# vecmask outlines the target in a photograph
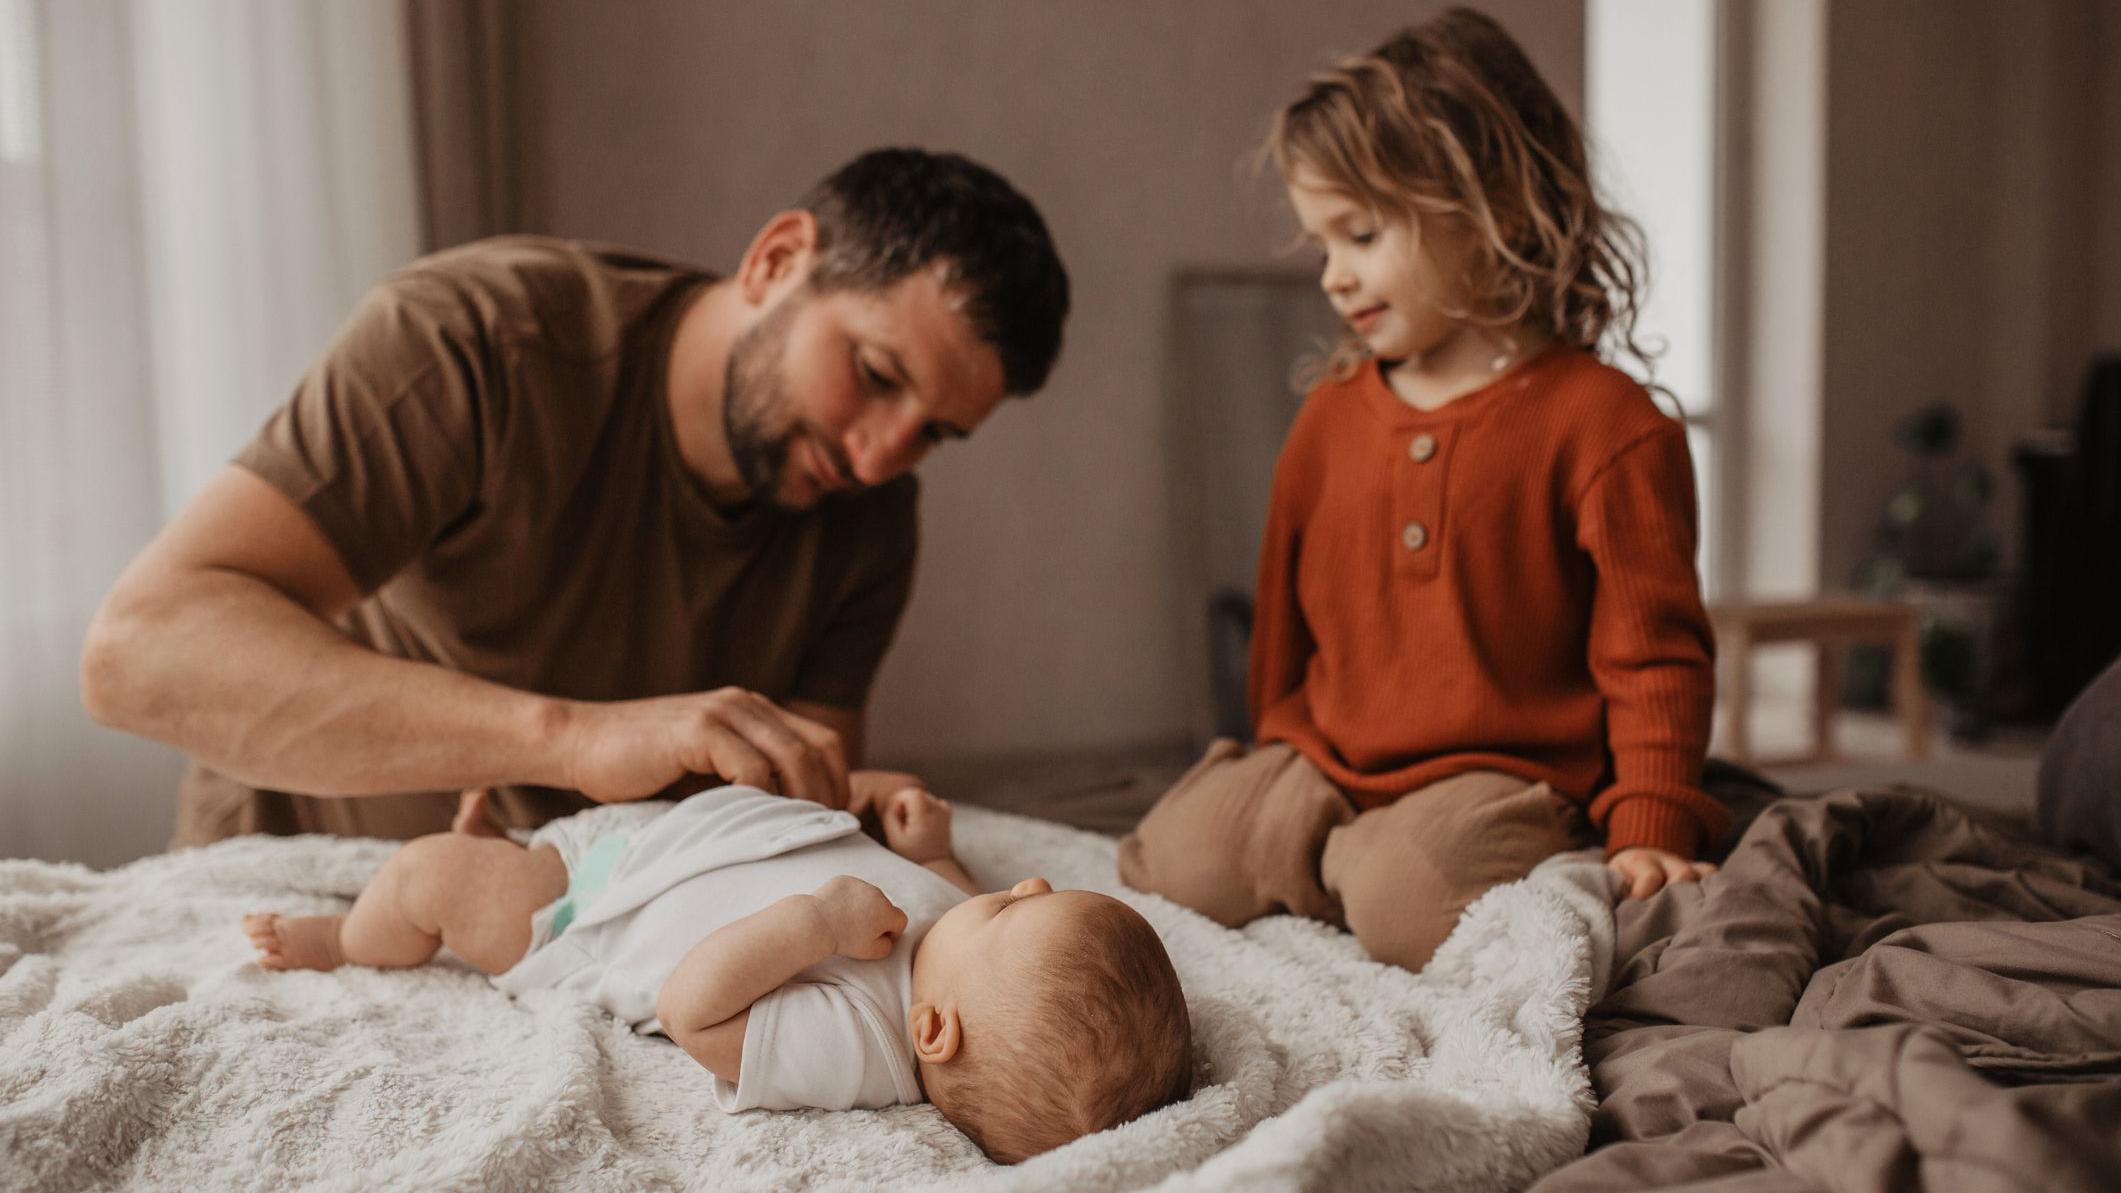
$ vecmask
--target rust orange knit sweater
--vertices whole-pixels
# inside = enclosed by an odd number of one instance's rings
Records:
[[[1693,474],[1683,425],[1662,413],[1634,380],[1580,351],[1556,347],[1436,411],[1420,412],[1396,398],[1375,365],[1312,392],[1291,429],[1277,467],[1260,568],[1249,678],[1250,706],[1258,740],[1290,742],[1364,808],[1386,805],[1409,791],[1466,770],[1493,769],[1541,781],[1586,805],[1610,852],[1643,844],[1689,857],[1724,830],[1728,813],[1698,789],[1713,708],[1712,640],[1694,568],[1696,540]]]

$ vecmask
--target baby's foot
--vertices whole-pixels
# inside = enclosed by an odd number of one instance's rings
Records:
[[[254,913],[243,918],[243,929],[258,952],[260,967],[275,970],[300,969],[331,970],[343,963],[339,940],[339,932],[344,916],[283,917],[275,913]]]
[[[506,834],[492,817],[489,806],[490,788],[479,787],[465,790],[460,797],[459,807],[452,824],[452,831],[459,834],[502,839]]]

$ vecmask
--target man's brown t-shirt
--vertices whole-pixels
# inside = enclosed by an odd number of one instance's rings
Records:
[[[335,547],[366,597],[338,624],[355,641],[387,655],[439,665],[521,690],[586,701],[639,698],[736,686],[773,698],[860,708],[909,595],[916,547],[916,486],[910,477],[793,514],[760,502],[736,515],[719,510],[678,454],[665,392],[669,345],[681,313],[712,279],[698,270],[582,242],[512,236],[478,243],[422,259],[378,283],[292,397],[236,459],[304,509]],[[244,832],[317,832],[402,838],[448,828],[456,792],[323,799],[254,789],[195,764],[183,779],[176,844],[197,844]],[[589,805],[578,793],[525,788],[498,791],[496,808],[509,823],[527,827]]]

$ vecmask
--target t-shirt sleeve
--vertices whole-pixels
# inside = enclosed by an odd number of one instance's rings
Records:
[[[853,987],[822,982],[792,982],[753,1003],[747,1023],[738,1084],[716,1079],[716,1100],[728,1112],[752,1109],[832,1109],[875,1108],[922,1099],[896,1023],[889,1022],[866,993]]]
[[[862,708],[866,703],[871,685],[910,598],[918,550],[917,484],[909,475],[875,496],[878,503],[872,514],[850,530],[859,559],[825,619],[820,632],[806,651],[790,697],[841,708]]]
[[[234,461],[271,484],[306,512],[330,541],[364,594],[373,591],[424,550],[471,507],[478,491],[482,454],[479,441],[498,374],[463,303],[439,279],[403,272],[375,285],[284,405]]]

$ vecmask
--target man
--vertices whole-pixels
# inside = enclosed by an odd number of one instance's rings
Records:
[[[765,225],[726,279],[600,246],[522,236],[482,242],[423,259],[379,283],[282,411],[128,567],[92,624],[83,658],[84,702],[97,721],[174,744],[194,759],[181,788],[177,845],[248,832],[325,832],[405,838],[448,828],[459,789],[494,787],[499,818],[523,828],[588,805],[698,788],[718,777],[845,807],[870,683],[909,595],[915,548],[915,465],[938,444],[970,435],[1007,395],[1039,390],[1057,354],[1069,299],[1067,278],[1037,210],[996,174],[957,156],[888,149],[857,158]]]

